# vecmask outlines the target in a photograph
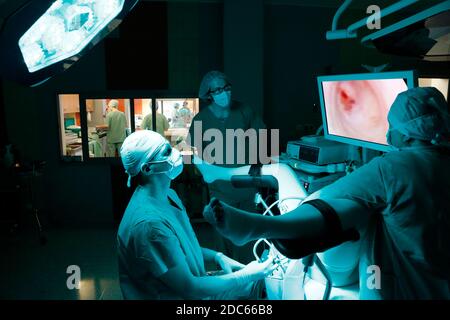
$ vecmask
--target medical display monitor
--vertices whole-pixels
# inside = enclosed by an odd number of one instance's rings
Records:
[[[413,71],[402,71],[400,72],[392,72],[357,74],[325,76],[318,77],[318,83],[325,137],[327,139],[386,152],[389,148],[386,139],[386,134],[389,126],[387,116],[392,105],[398,94],[415,86]]]

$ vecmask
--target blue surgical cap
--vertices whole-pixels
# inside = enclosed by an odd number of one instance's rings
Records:
[[[440,138],[449,136],[450,132],[450,121],[448,104],[440,91],[432,87],[421,87],[419,88],[413,88],[399,94],[393,104],[388,115],[388,119],[390,124],[390,130],[396,130],[408,137],[420,140],[434,142]]]
[[[122,145],[120,152],[122,162],[126,172],[129,176],[127,184],[129,188],[131,184],[131,178],[139,174],[141,169],[141,166],[156,156],[163,146],[168,143],[166,139],[156,132],[148,130],[141,130],[133,133],[127,137]]]

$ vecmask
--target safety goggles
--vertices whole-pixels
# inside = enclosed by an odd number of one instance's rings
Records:
[[[231,85],[229,84],[225,85],[224,87],[220,87],[213,90],[209,90],[209,93],[212,95],[217,95],[223,93],[224,91],[228,92],[231,91]]]

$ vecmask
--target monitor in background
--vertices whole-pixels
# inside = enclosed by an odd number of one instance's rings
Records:
[[[386,140],[386,134],[389,126],[387,116],[391,106],[398,94],[414,86],[414,71],[402,71],[400,72],[391,72],[322,76],[318,78],[319,93],[323,119],[325,138],[358,146],[365,147],[381,151],[388,151],[388,146]]]
[[[418,82],[419,87],[434,87],[438,89],[444,96],[447,102],[449,101],[449,95],[448,97],[449,89],[449,79],[447,78],[439,78],[423,77],[419,77]]]

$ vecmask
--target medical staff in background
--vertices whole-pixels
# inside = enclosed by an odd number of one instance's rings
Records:
[[[226,167],[242,166],[242,163],[238,163],[239,153],[244,152],[245,164],[249,164],[250,150],[259,150],[251,148],[247,140],[245,144],[227,140],[227,130],[231,130],[265,129],[265,125],[260,117],[254,113],[250,107],[238,101],[232,99],[232,84],[226,75],[219,71],[210,71],[203,77],[199,89],[199,95],[202,105],[200,112],[192,119],[187,142],[198,151],[205,150],[210,144],[218,142],[202,138],[207,130],[214,129],[220,131],[223,138],[220,152],[214,154],[212,159],[204,159],[204,160],[214,164]],[[249,211],[255,211],[254,197],[257,191],[255,188],[234,188],[229,181],[216,181],[208,185],[210,197],[215,197],[238,208]],[[249,261],[252,257],[250,244],[243,248],[238,248],[228,241],[224,241],[224,250],[234,258],[241,261]],[[234,155],[232,161],[227,161],[230,154]],[[202,137],[195,137],[198,131]],[[198,154],[199,158],[203,158],[203,154]],[[258,154],[253,156],[258,158]],[[201,130],[197,129],[201,126]]]
[[[118,156],[121,147],[126,137],[126,117],[124,112],[118,110],[119,104],[118,100],[113,99],[109,101],[108,106],[106,118],[105,122],[107,126],[107,144],[108,150],[107,155],[110,157],[114,157]]]
[[[168,121],[166,117],[161,113],[157,112],[160,106],[156,106],[156,130],[160,135],[165,136],[165,132],[169,129],[170,126]],[[153,130],[153,128],[152,113],[148,113],[144,118],[141,124],[141,129],[146,130]]]

